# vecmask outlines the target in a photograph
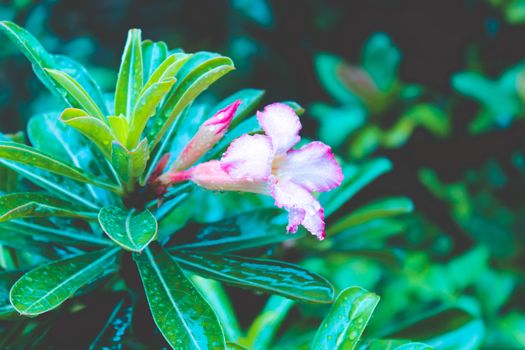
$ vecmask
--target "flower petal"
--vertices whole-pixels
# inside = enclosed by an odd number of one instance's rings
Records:
[[[270,186],[270,193],[275,200],[275,204],[279,207],[284,207],[289,213],[289,223],[287,228],[288,232],[296,232],[298,224],[301,224],[310,232],[321,240],[325,238],[325,234],[324,211],[320,204],[314,196],[304,188],[289,181],[282,181],[278,180]]]
[[[281,154],[286,152],[294,146],[300,139],[299,132],[302,127],[298,116],[292,108],[282,103],[273,103],[273,104],[266,106],[262,112],[257,111],[257,118],[260,125],[271,140],[275,154]]]
[[[193,182],[202,187],[210,190],[221,191],[236,191],[268,194],[266,182],[262,181],[251,181],[244,179],[235,179],[223,170],[221,162],[216,160],[212,160],[198,165],[189,170],[190,178]]]
[[[321,142],[312,142],[296,150],[289,151],[284,161],[279,165],[278,172],[278,177],[295,183],[302,186],[310,191],[321,192],[328,191],[340,185],[343,179],[342,169],[335,159],[330,147]]]
[[[288,209],[288,219],[287,232],[290,233],[296,233],[299,225],[302,223],[305,217],[305,211],[304,209],[296,208],[292,208]]]
[[[273,152],[270,139],[266,136],[262,135],[243,135],[232,142],[227,150],[223,155],[221,161],[222,169],[233,178],[257,181],[260,180],[266,180],[270,176],[273,157]]]

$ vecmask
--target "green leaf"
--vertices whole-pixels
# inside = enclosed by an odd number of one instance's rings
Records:
[[[230,342],[227,342],[226,345],[226,350],[247,350],[246,348],[238,344]]]
[[[156,238],[158,226],[155,218],[152,213],[148,210],[137,212],[133,209],[129,210],[116,207],[105,207],[100,210],[98,217],[100,225],[106,234],[116,243],[125,249],[137,252],[141,252],[150,242]]]
[[[342,291],[338,296],[334,304],[320,326],[312,343],[312,349],[321,350],[351,350],[355,348],[373,312],[379,301],[378,296],[359,287],[351,287]]]
[[[343,167],[344,180],[341,186],[329,192],[322,193],[319,199],[325,210],[325,216],[328,216],[332,214],[364,187],[381,175],[391,170],[392,168],[392,164],[388,159],[382,158],[378,158],[369,161],[359,166],[350,166],[350,165]]]
[[[102,94],[98,86],[83,66],[69,57],[58,55],[53,55],[47,52],[38,40],[27,31],[12,22],[6,21],[0,21],[0,30],[12,41],[31,63],[34,71],[36,75],[41,81],[54,95],[63,100],[66,106],[77,107],[77,109],[82,106],[76,105],[76,101],[70,94],[54,81],[44,69],[46,68],[59,70],[65,72],[80,84],[94,100],[96,104],[101,108],[103,113],[107,113]]]
[[[165,61],[168,55],[168,48],[165,42],[160,41],[158,42],[154,42],[150,40],[144,40],[141,44],[142,48],[143,64],[143,68],[144,80],[147,81],[160,64]]]
[[[143,65],[141,41],[141,31],[138,29],[131,29],[128,33],[126,44],[124,49],[116,86],[115,99],[115,115],[123,115],[129,118],[139,94],[143,86]]]
[[[368,343],[364,346],[360,347],[360,350],[432,350],[433,348],[425,344],[417,342],[411,342],[406,340],[390,339],[392,340],[378,339],[379,340],[374,340]]]
[[[311,115],[315,118],[319,120],[319,135],[320,139],[330,145],[331,147],[336,148],[342,145],[361,127],[365,124],[367,115],[365,109],[355,106],[345,107],[334,107],[321,103],[316,103],[311,106],[309,110]],[[333,128],[335,122],[337,124],[337,128]]]
[[[136,105],[133,111],[130,130],[130,140],[127,147],[134,147],[139,140],[141,135],[145,128],[149,119],[153,116],[162,100],[171,89],[176,81],[174,77],[181,68],[192,56],[189,54],[178,53],[171,55],[162,62],[152,74],[144,86],[141,92]]]
[[[85,192],[78,190],[78,186],[71,186],[71,183],[78,184],[65,178],[31,167],[24,166],[15,162],[0,159],[0,163],[11,169],[30,181],[53,194],[65,199],[73,200],[90,208],[98,210],[100,205],[85,197]]]
[[[92,142],[97,147],[102,151],[105,156],[109,158],[111,153],[111,143],[115,138],[111,130],[103,120],[90,116],[83,110],[73,108],[69,108],[64,110],[59,119],[65,124],[73,128],[82,134]]]
[[[275,295],[269,298],[263,310],[257,317],[248,330],[246,338],[241,344],[252,350],[263,350],[268,349],[272,341],[292,306],[294,305],[294,301]]]
[[[113,185],[101,182],[93,178],[82,170],[65,163],[57,160],[46,154],[31,147],[19,143],[0,141],[0,158],[28,165],[70,178],[77,181],[95,185],[115,192],[119,192],[119,189]]]
[[[214,280],[201,277],[197,275],[192,275],[191,280],[195,286],[210,305],[216,314],[225,334],[226,340],[232,341],[236,341],[241,338],[242,332],[229,297],[224,287],[218,282]]]
[[[0,320],[10,318],[16,315],[16,311],[11,304],[9,300],[9,291],[12,285],[20,278],[23,273],[20,271],[2,271],[0,274]]]
[[[328,236],[339,233],[351,227],[366,223],[374,219],[391,217],[412,212],[414,206],[411,200],[405,197],[395,197],[391,198],[384,198],[368,204],[354,211],[350,214],[342,218],[328,228],[327,232]]]
[[[314,58],[315,69],[319,80],[324,89],[337,101],[343,104],[354,104],[358,103],[358,99],[347,87],[342,81],[340,77],[340,69],[346,64],[342,58],[340,57],[329,54],[319,54]]]
[[[123,182],[127,185],[129,190],[133,185],[133,181],[143,173],[146,167],[147,161],[149,157],[148,144],[147,139],[143,139],[135,148],[130,151],[126,149],[123,145],[116,141],[112,142],[112,153],[111,155],[112,163]]]
[[[16,193],[0,196],[0,222],[21,218],[36,217],[49,217],[56,216],[78,218],[93,218],[95,213],[87,212],[88,208],[78,206],[54,197],[43,193],[28,192],[26,193]]]
[[[125,297],[117,303],[111,314],[105,324],[89,347],[89,350],[105,349],[108,350],[117,350],[122,349],[122,339],[126,332],[131,326],[134,307],[129,297]]]
[[[398,69],[401,57],[399,50],[394,44],[388,35],[381,33],[376,33],[369,38],[363,49],[362,58],[362,64],[364,69],[368,72],[379,89],[383,91],[389,91],[398,80]]]
[[[98,107],[102,112],[103,115],[109,115],[109,111],[107,105],[108,101],[97,83],[84,66],[83,66],[78,62],[67,56],[59,55],[54,55],[55,65],[54,67],[50,67],[66,73],[73,79],[78,82],[93,100]],[[75,107],[79,108],[80,106],[71,105]]]
[[[233,62],[229,58],[219,56],[204,52],[200,52],[192,57],[182,68],[176,76],[177,82],[163,104],[159,112],[147,132],[147,138],[150,143],[150,149],[155,151],[153,156],[154,162],[151,163],[144,182],[156,166],[157,158],[157,154],[161,155],[168,149],[173,129],[173,122],[190,103],[213,83],[227,73],[234,69]],[[164,136],[165,141],[157,149],[156,146]],[[187,66],[192,68],[185,69]]]
[[[131,148],[136,146],[148,121],[155,113],[159,104],[160,104],[165,95],[170,91],[175,82],[175,78],[168,78],[155,83],[154,83],[145,91],[139,96],[138,101],[132,113],[127,144]]]
[[[13,248],[17,250],[17,252],[30,255],[30,260],[28,263],[31,265],[36,265],[47,262],[50,259],[56,259],[60,257],[56,251],[56,244],[53,244],[40,240],[35,236],[19,234],[19,232],[1,227],[6,223],[2,223],[0,227],[0,266],[5,265],[4,267],[11,269],[18,268],[15,261],[6,261],[8,260],[13,260],[11,255],[8,256],[4,253],[11,253],[4,248]]]
[[[274,208],[268,208],[251,211],[210,223],[202,224],[196,227],[196,234],[194,238],[192,236],[190,242],[178,242],[182,235],[175,235],[172,242],[170,242],[170,250],[174,251],[181,250],[195,250],[195,249],[211,251],[230,252],[266,246],[282,242],[291,239],[291,235],[285,235],[284,222],[280,224],[278,215],[283,213],[278,209]],[[297,238],[299,233],[293,237]]]
[[[148,301],[155,323],[165,338],[172,347],[180,349],[225,349],[224,336],[216,316],[211,308],[186,277],[178,265],[160,246],[154,244],[144,250],[142,254],[134,253],[134,258],[141,276]]]
[[[75,105],[78,105],[90,115],[104,122],[104,116],[102,112],[96,104],[80,84],[71,77],[66,73],[53,69],[46,69],[45,70],[51,77],[54,81],[68,92],[75,101]]]
[[[141,94],[148,90],[152,85],[161,81],[169,80],[174,78],[177,73],[181,68],[192,56],[191,54],[178,53],[171,55],[161,62],[159,66],[152,73],[142,89]]]
[[[117,141],[124,145],[127,143],[128,133],[128,121],[126,117],[122,115],[117,116],[108,116],[108,122],[109,126],[114,136]]]
[[[53,113],[32,116],[28,124],[28,137],[33,147],[55,158],[63,161],[94,175],[98,179],[106,182],[115,181],[108,162],[99,152],[94,144],[75,129],[66,125]],[[71,199],[74,194],[76,200],[83,199],[89,203],[105,204],[111,201],[111,194],[106,191],[91,185],[87,185],[62,177],[34,169],[30,173],[33,177],[37,175],[46,176],[48,183],[40,186],[57,195]],[[60,191],[56,191],[56,186],[60,186]]]
[[[176,76],[177,82],[173,90],[167,98],[148,133],[148,138],[150,141],[150,149],[153,149],[162,138],[174,121],[180,114],[198,95],[209,87],[213,83],[227,73],[234,69],[233,62],[228,58],[204,52],[200,52],[192,57],[182,68]]]
[[[333,288],[328,281],[316,274],[296,265],[273,260],[253,258],[247,258],[239,256],[194,252],[179,252],[173,256],[182,266],[207,277],[220,280],[227,283],[250,289],[258,290],[305,302],[318,303],[331,303],[333,299]]]
[[[6,230],[37,239],[40,241],[44,241],[71,245],[92,247],[94,246],[98,247],[103,246],[113,245],[108,239],[97,237],[86,232],[77,231],[71,228],[57,228],[50,226],[46,226],[29,222],[22,220],[11,220],[11,221],[0,223],[0,230]]]
[[[111,266],[119,249],[113,248],[80,255],[53,262],[39,267],[23,275],[12,287],[10,293],[10,300],[15,309],[22,315],[37,315],[51,310],[57,307],[70,297],[80,288],[89,283],[106,271],[108,266]]]
[[[461,349],[464,350],[472,350],[479,349],[482,343],[485,330],[483,321],[473,316],[469,313],[459,308],[452,308],[412,322],[408,325],[403,326],[402,329],[389,334],[388,337],[408,339],[415,341],[420,341],[430,346],[445,350]]]
[[[17,189],[18,185],[18,176],[17,172],[4,165],[3,166],[0,160],[0,191],[7,192],[5,193],[13,192]],[[3,135],[6,141],[24,142],[25,136],[22,132],[15,133],[17,134],[7,136]],[[0,135],[0,141],[2,138]]]

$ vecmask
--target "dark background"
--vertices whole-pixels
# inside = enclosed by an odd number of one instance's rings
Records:
[[[239,71],[228,79],[232,86],[251,86],[267,89],[269,99],[292,99],[304,103],[328,98],[323,92],[314,74],[312,58],[315,53],[322,51],[338,54],[352,61],[356,60],[363,43],[373,32],[382,31],[388,33],[403,52],[402,76],[405,81],[423,84],[439,93],[451,93],[449,75],[466,67],[473,55],[479,55],[486,72],[494,74],[525,56],[525,46],[520,44],[525,29],[519,26],[508,26],[502,18],[500,12],[480,0],[406,1],[334,1],[302,0],[268,1],[273,17],[265,23],[260,23],[232,5],[235,1],[218,0],[166,1],[55,1],[31,2],[9,17],[22,25],[38,27],[42,33],[53,38],[51,46],[79,58],[87,64],[117,69],[127,30],[132,27],[143,28],[143,37],[166,41],[170,47],[181,47],[190,52],[201,50],[216,51],[234,58]],[[15,77],[28,70],[27,64],[14,54],[3,73]],[[97,47],[71,48],[72,41],[79,38],[88,38],[96,42]],[[2,79],[2,84],[15,84],[21,94],[29,76],[25,79]],[[21,101],[12,99],[6,102],[13,108]],[[244,44],[238,42],[244,38]]]

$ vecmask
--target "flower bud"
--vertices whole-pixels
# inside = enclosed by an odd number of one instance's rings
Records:
[[[220,141],[226,132],[232,120],[241,101],[239,99],[227,107],[219,111],[213,116],[202,124],[197,132],[185,147],[177,159],[170,168],[169,172],[179,171],[190,167],[219,141]]]

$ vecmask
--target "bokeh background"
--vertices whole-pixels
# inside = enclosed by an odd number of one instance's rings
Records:
[[[306,136],[331,144],[343,161],[356,164],[378,157],[387,157],[394,168],[358,194],[343,207],[346,214],[375,199],[391,196],[408,196],[415,205],[414,213],[404,218],[396,235],[380,233],[370,226],[368,234],[378,234],[382,238],[366,241],[366,233],[345,233],[347,242],[355,235],[362,246],[385,249],[402,248],[405,255],[400,265],[392,269],[368,259],[335,255],[328,250],[323,253],[327,261],[313,257],[305,264],[327,274],[337,286],[360,284],[384,297],[374,327],[378,330],[400,319],[416,317],[439,305],[461,304],[483,320],[483,346],[488,349],[525,349],[525,308],[524,289],[525,195],[525,0],[372,0],[364,1],[342,0],[251,0],[37,1],[19,0],[0,5],[0,19],[12,20],[30,30],[51,52],[65,54],[78,60],[90,70],[106,92],[113,88],[127,30],[132,27],[142,28],[144,38],[167,41],[169,47],[179,47],[189,52],[204,50],[218,52],[233,59],[238,69],[213,87],[210,98],[220,99],[243,87],[266,89],[265,102],[294,100],[307,109],[302,118]],[[22,130],[30,116],[53,107],[54,101],[33,74],[30,66],[9,41],[0,40],[0,119],[3,133]],[[254,315],[240,315],[248,320]]]

